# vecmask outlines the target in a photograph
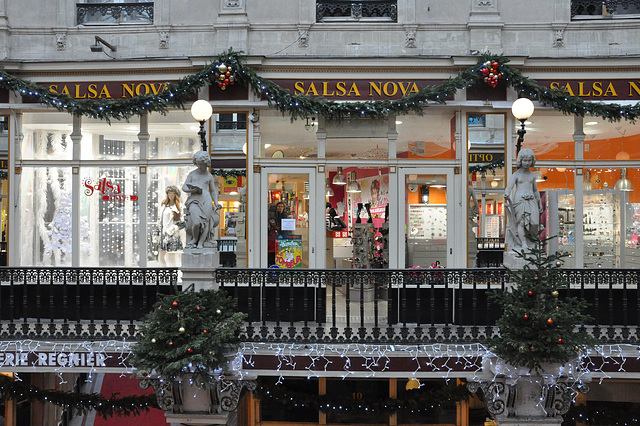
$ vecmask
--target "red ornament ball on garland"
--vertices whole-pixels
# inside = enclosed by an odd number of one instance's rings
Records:
[[[173,346],[173,342],[171,341],[169,341],[168,344],[169,346]]]
[[[524,314],[524,320],[528,320],[529,319],[529,315],[528,314]]]
[[[208,332],[205,328],[203,331],[204,334],[208,333]]]
[[[554,321],[553,320],[552,318],[548,318],[547,323],[550,325],[552,325]]]
[[[533,291],[529,290],[528,293],[529,296],[533,296]]]
[[[188,353],[192,353],[193,351],[193,349],[192,348],[188,348],[187,351]]]
[[[201,309],[198,305],[196,308],[197,311],[200,311]]]
[[[536,348],[532,345],[530,347],[531,352],[532,351]]]
[[[561,338],[558,339],[558,344],[561,345],[563,344],[563,339]]]
[[[172,306],[177,307],[178,306],[178,302],[176,301],[175,300],[172,304]]]

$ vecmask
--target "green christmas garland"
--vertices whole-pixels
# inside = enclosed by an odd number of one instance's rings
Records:
[[[424,413],[431,411],[439,407],[452,407],[457,402],[468,399],[471,394],[464,385],[452,387],[444,387],[436,389],[417,389],[406,392],[404,397],[395,399],[386,397],[373,400],[346,400],[339,396],[318,394],[287,390],[286,386],[278,385],[274,386],[263,380],[258,380],[258,385],[255,392],[261,400],[270,399],[277,403],[291,408],[298,407],[304,407],[325,412],[341,410],[348,411],[355,411],[364,413],[375,412],[391,413],[405,411]]]
[[[104,418],[116,415],[123,416],[135,416],[147,411],[151,408],[158,408],[155,394],[136,396],[119,397],[115,394],[108,398],[98,394],[87,394],[61,391],[57,390],[43,390],[4,375],[0,375],[0,397],[16,400],[25,398],[31,402],[37,401],[50,403],[82,413],[93,410]]]
[[[232,71],[233,82],[248,86],[258,97],[266,99],[268,104],[293,120],[321,115],[330,120],[339,120],[349,117],[358,117],[378,119],[385,118],[391,114],[400,115],[411,113],[422,115],[429,103],[446,104],[445,100],[460,90],[480,84],[488,84],[494,88],[500,80],[521,94],[567,114],[582,116],[598,116],[610,121],[630,120],[635,122],[640,116],[640,103],[629,105],[585,101],[562,90],[548,88],[521,74],[519,70],[508,66],[509,59],[505,56],[486,53],[480,56],[476,65],[460,72],[455,76],[436,86],[427,86],[414,93],[397,100],[380,100],[349,102],[342,102],[294,94],[265,78],[261,77],[252,69],[246,66],[241,53],[230,49],[218,56],[215,62],[208,65],[198,72],[180,79],[177,83],[167,85],[166,89],[158,94],[141,95],[125,99],[76,99],[64,94],[55,93],[30,81],[17,78],[0,68],[0,87],[4,88],[35,100],[40,103],[74,115],[81,115],[106,121],[127,119],[133,116],[153,112],[164,114],[171,108],[184,108],[184,103],[201,88],[207,85],[220,85],[220,68]]]

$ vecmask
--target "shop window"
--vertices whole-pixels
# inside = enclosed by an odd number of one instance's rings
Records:
[[[24,113],[22,126],[23,136],[21,155],[24,160],[32,159],[45,160],[71,160],[72,156],[72,142],[69,136],[72,130],[71,117],[69,114],[61,113]]]
[[[406,238],[407,250],[406,267],[430,267],[435,268],[447,266],[447,183],[446,176],[442,175],[411,174],[406,176],[405,186],[406,190]]]
[[[22,243],[18,245],[20,252],[20,264],[24,266],[71,266],[71,261],[72,227],[71,212],[71,167],[62,167],[50,166],[46,167],[23,167],[21,175],[20,200],[20,239]],[[80,247],[85,255],[89,255],[90,247],[86,244]]]
[[[162,267],[166,266],[175,267],[181,266],[181,256],[186,240],[186,231],[179,225],[169,227],[168,236],[180,239],[181,245],[174,245],[170,247],[161,245],[161,239],[166,237],[162,226],[163,202],[168,198],[167,189],[173,186],[178,188],[179,192],[177,205],[176,209],[179,210],[180,219],[184,219],[184,208],[187,196],[181,189],[189,172],[193,170],[194,166],[162,166],[160,167],[147,167],[148,190],[147,199],[147,217],[148,229],[146,234],[148,246],[147,260],[150,267]]]
[[[333,159],[343,158],[344,159],[384,159],[388,158],[388,144],[389,124],[387,120],[356,119],[346,119],[343,121],[331,121],[326,123],[326,157]]]
[[[278,111],[270,110],[264,110],[260,112],[259,130],[260,144],[259,151],[255,156],[263,158],[283,158],[290,159],[299,158],[303,159],[308,158],[317,158],[317,143],[316,134],[318,126],[313,126],[305,127],[306,122],[301,120],[291,121],[288,117],[284,117]]]
[[[194,153],[201,149],[200,141],[198,136],[199,126],[188,111],[172,111],[166,115],[156,114],[149,115],[148,124],[150,139],[148,145],[148,157],[151,159],[191,159]]]
[[[76,15],[77,25],[98,24],[108,24],[112,25],[123,24],[152,24],[154,19],[154,2],[146,0],[88,0],[76,3]]]
[[[573,137],[574,129],[574,117],[564,115],[554,111],[537,109],[534,113],[525,123],[525,128],[526,132],[522,147],[531,148],[535,153],[536,157],[536,161],[547,160],[573,160],[575,157],[575,153]],[[517,128],[519,128],[519,123],[514,118]]]
[[[211,121],[216,124],[212,127],[212,133],[211,138],[212,150],[217,151],[234,151],[239,152],[243,150],[243,146],[247,141],[247,113],[221,113],[219,114],[213,114]]]
[[[589,117],[584,119],[583,128],[585,134],[585,138],[583,147],[585,160],[614,160],[619,161],[636,160],[640,159],[640,127],[628,121],[610,122],[597,117]]]
[[[268,267],[275,265],[280,268],[308,268],[310,255],[309,244],[309,199],[304,195],[308,190],[309,174],[268,174],[268,218],[267,237]]]
[[[455,113],[447,111],[427,111],[426,115],[422,116],[408,115],[397,117],[395,123],[398,134],[397,145],[397,157],[411,159],[454,159],[456,155],[455,139],[456,125]]]
[[[80,234],[81,266],[92,266],[101,264],[130,267],[138,265],[140,253],[139,235],[140,231],[139,179],[137,167],[84,167],[80,169],[81,181],[80,210]]]
[[[318,22],[323,22],[342,21],[346,20],[353,21],[358,21],[385,20],[383,21],[397,22],[397,0],[363,0],[359,1],[345,0],[317,0],[316,5],[316,18]]]

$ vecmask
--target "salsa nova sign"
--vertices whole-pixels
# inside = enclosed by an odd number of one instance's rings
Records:
[[[126,200],[137,201],[139,196],[135,195],[124,195],[120,185],[116,184],[105,178],[100,179],[84,178],[82,182],[85,195],[92,196],[97,191],[101,196],[102,200],[107,201],[122,201]]]
[[[564,90],[569,95],[591,100],[613,100],[617,101],[624,100],[640,100],[640,80],[620,79],[602,80],[604,79],[585,79],[583,80],[537,80],[538,84],[555,89]]]
[[[353,101],[364,100],[399,99],[404,96],[408,96],[416,93],[424,87],[440,85],[444,80],[440,79],[392,80],[346,80],[330,79],[326,80],[286,79],[273,79],[274,83],[296,95],[300,95],[338,100],[349,100]]]

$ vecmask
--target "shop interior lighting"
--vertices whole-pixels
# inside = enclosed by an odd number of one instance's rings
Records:
[[[330,185],[329,179],[327,177],[326,182],[326,191],[325,195],[328,197],[333,197],[335,194],[333,190]]]
[[[429,188],[427,185],[423,185],[420,189],[421,197],[422,201],[424,204],[428,204],[429,202]]]
[[[617,190],[629,192],[634,190],[634,187],[632,183],[627,177],[627,170],[626,168],[622,168],[620,169],[621,177],[616,183],[614,187]]]
[[[342,171],[342,167],[338,167],[337,169],[337,173],[334,177],[332,183],[335,185],[347,185],[347,181]]]
[[[360,185],[356,180],[356,176],[355,171],[351,173],[350,177],[350,181],[347,186],[346,191],[349,193],[360,193],[361,189]]]

